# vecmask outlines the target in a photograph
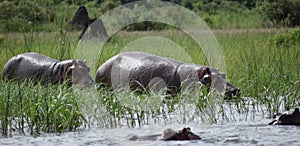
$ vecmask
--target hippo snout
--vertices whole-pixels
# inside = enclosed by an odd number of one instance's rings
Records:
[[[232,98],[234,96],[240,96],[240,89],[238,88],[229,88],[231,89],[227,89],[225,93],[226,97]]]
[[[88,81],[84,81],[83,86],[86,87],[93,87],[95,84],[96,83],[92,80],[86,80]]]

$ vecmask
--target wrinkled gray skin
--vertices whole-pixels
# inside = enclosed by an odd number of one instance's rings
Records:
[[[275,120],[274,120],[270,123],[267,125],[298,125],[299,127],[300,123],[300,115],[299,108],[295,108],[294,112],[290,113],[288,112],[282,113],[278,113],[274,116]]]
[[[108,38],[108,36],[105,28],[101,19],[95,19],[97,18],[91,19],[89,18],[87,10],[85,6],[80,6],[77,10],[74,16],[70,22],[68,23],[72,26],[81,26],[83,29],[79,37],[79,39],[84,39],[83,37],[89,26],[90,26],[91,30],[91,32],[90,30],[91,35],[85,35],[87,36],[91,36],[94,38]]]
[[[30,53],[25,53],[17,55],[10,59],[5,65],[2,72],[2,79],[7,79],[12,80],[23,81],[29,79],[33,79],[34,82],[40,81],[44,84],[51,83],[55,84],[60,83],[67,80],[71,84],[75,84],[79,85],[83,87],[90,86],[94,84],[94,82],[89,73],[89,68],[84,62],[76,60],[70,60],[60,61],[35,52],[28,52]]]
[[[221,74],[215,69],[208,67],[195,64],[184,63],[170,58],[165,58],[146,53],[140,52],[125,52],[117,55],[113,57],[108,60],[101,66],[97,70],[95,82],[98,83],[103,83],[110,86],[114,89],[127,86],[130,85],[131,89],[137,89],[140,87],[153,88],[157,87],[161,89],[164,87],[168,87],[168,94],[174,95],[180,91],[178,90],[189,90],[194,87],[195,84],[200,83],[205,85],[209,91],[211,87],[212,80],[216,79],[216,89],[226,88],[225,94],[230,97],[239,93],[239,89],[235,88],[234,86],[227,82],[225,78],[225,74]]]
[[[165,130],[164,131],[162,135],[158,134],[153,135],[141,136],[137,136],[135,135],[130,138],[129,139],[129,140],[136,141],[152,141],[156,140],[171,141],[175,141],[192,140],[201,140],[201,138],[197,135],[193,133],[189,127],[185,128],[181,129],[183,130],[176,131],[172,129],[168,128]]]

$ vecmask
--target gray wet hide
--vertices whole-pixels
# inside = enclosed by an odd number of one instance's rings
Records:
[[[300,112],[299,108],[295,108],[293,112],[289,112],[289,111],[282,113],[276,113],[274,116],[275,120],[274,120],[267,125],[295,125],[299,126],[300,124]]]
[[[154,55],[146,53],[140,52],[124,52],[114,56],[108,60],[102,65],[97,69],[95,83],[101,83],[109,86],[115,89],[121,88],[129,86],[131,89],[135,90],[140,88],[144,88],[156,91],[163,89],[167,89],[168,94],[174,95],[182,90],[190,90],[196,86],[194,85],[204,85],[208,91],[215,87],[216,87],[216,90],[224,91],[226,95],[230,96],[237,95],[240,90],[231,84],[226,81],[225,74],[219,73],[218,70],[207,66],[198,65],[198,64],[185,63],[174,59],[161,57]]]
[[[82,86],[90,86],[94,84],[94,82],[89,73],[90,69],[83,61],[75,60],[68,60],[60,61],[35,52],[28,52],[30,53],[25,53],[17,55],[11,58],[5,65],[2,72],[2,79],[22,81],[30,79],[34,82],[39,82],[39,81],[43,84],[49,84],[47,83],[57,84],[66,81],[70,84],[74,84]]]

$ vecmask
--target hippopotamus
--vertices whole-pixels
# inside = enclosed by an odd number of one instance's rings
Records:
[[[300,123],[300,115],[299,108],[295,108],[295,110],[291,113],[287,112],[281,113],[276,113],[274,116],[275,120],[274,120],[267,125],[298,125],[299,127]]]
[[[85,63],[85,62],[73,59],[74,60],[68,60],[60,61],[46,56],[42,54],[33,52],[28,52],[30,53],[25,53],[17,55],[11,58],[5,65],[2,72],[2,79],[7,79],[12,80],[23,81],[31,78],[33,82],[41,81],[42,84],[52,83],[53,84],[57,84],[66,81],[70,84],[76,84],[84,87],[93,85],[94,81],[89,73],[90,69]]]
[[[72,26],[81,26],[83,29],[79,37],[79,41],[80,40],[82,39],[84,34],[87,30],[90,25],[91,27],[91,31],[90,31],[92,35],[91,36],[103,38],[107,38],[108,36],[105,28],[101,19],[96,19],[98,18],[91,19],[89,18],[87,10],[85,6],[80,6],[77,10],[74,16],[70,22],[68,23]],[[92,25],[90,24],[95,23]]]
[[[165,129],[162,135],[160,134],[151,135],[145,136],[135,136],[137,135],[132,136],[129,140],[136,141],[156,140],[171,141],[175,141],[192,140],[201,140],[201,138],[197,135],[193,133],[189,127],[185,128],[181,129],[183,130],[176,131],[170,128]]]
[[[215,81],[217,86],[213,86],[219,89],[222,87],[226,88],[225,95],[231,97],[239,94],[239,89],[235,87],[231,84],[226,81],[225,74],[217,72],[218,70],[207,66],[197,65],[199,64],[186,63],[170,58],[166,58],[147,53],[141,52],[124,52],[114,56],[108,60],[97,69],[95,81],[97,83],[101,83],[111,87],[114,89],[127,86],[129,85],[130,88],[136,90],[140,87],[145,88],[150,88],[149,86],[153,85],[153,82],[163,84],[162,88],[167,87],[167,93],[171,95],[176,95],[181,89],[185,88],[190,89],[189,87],[191,82],[199,82],[205,86],[207,90],[210,90],[213,81]]]

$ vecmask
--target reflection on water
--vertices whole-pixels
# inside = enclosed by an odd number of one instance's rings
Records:
[[[222,120],[216,124],[202,124],[201,122],[193,121],[182,124],[176,120],[176,116],[172,118],[175,119],[167,124],[165,122],[147,125],[136,128],[129,128],[126,126],[119,128],[110,129],[96,128],[92,128],[88,130],[73,132],[66,132],[58,135],[54,134],[43,133],[37,137],[27,136],[21,135],[16,132],[13,134],[12,138],[6,138],[0,137],[0,145],[9,145],[7,146],[21,145],[75,145],[89,146],[96,145],[170,145],[300,145],[299,134],[300,136],[300,126],[274,126],[266,125],[273,120],[266,118],[265,113],[262,113],[262,110],[252,110],[256,112],[248,115],[233,113],[229,109],[228,113],[235,114],[235,117],[227,116],[229,120]],[[203,139],[199,141],[131,141],[128,139],[134,135],[143,136],[147,135],[160,134],[167,128],[171,128],[175,130],[181,129],[184,127],[191,127],[192,132],[200,136]]]

